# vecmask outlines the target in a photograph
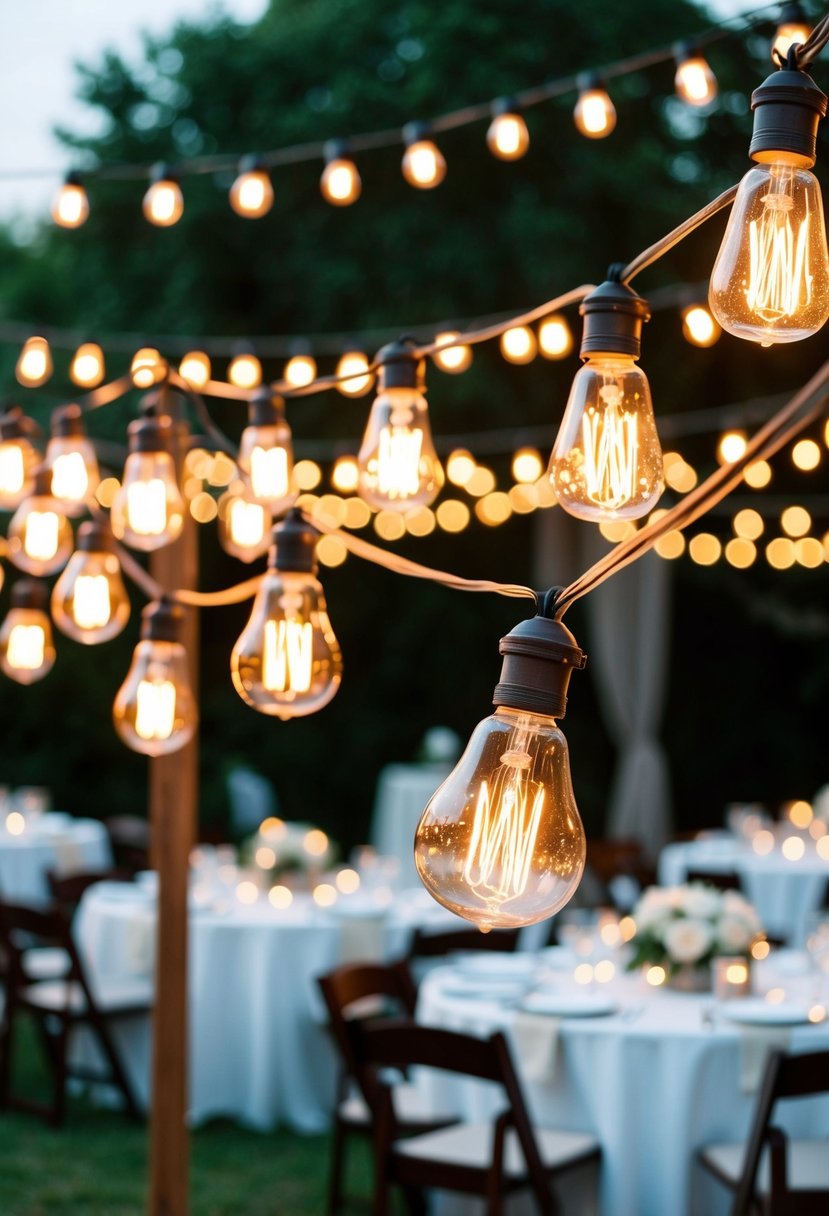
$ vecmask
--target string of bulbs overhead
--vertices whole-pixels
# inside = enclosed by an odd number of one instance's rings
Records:
[[[244,529],[255,514],[289,512],[273,529],[266,573],[220,593],[169,592],[154,599],[143,612],[141,641],[113,706],[114,725],[127,746],[150,756],[174,753],[192,737],[198,720],[181,633],[186,606],[254,600],[250,619],[232,650],[231,675],[239,696],[258,711],[285,719],[315,712],[331,701],[341,683],[342,659],[316,571],[319,532],[334,532],[350,551],[395,571],[457,588],[533,598],[538,612],[502,638],[503,671],[493,697],[497,711],[478,726],[460,763],[429,803],[417,831],[415,853],[420,877],[436,899],[484,929],[527,924],[550,916],[572,896],[584,866],[585,840],[571,785],[566,741],[556,722],[564,713],[570,674],[586,657],[561,619],[570,606],[672,533],[687,528],[741,484],[749,467],[767,459],[825,413],[829,393],[829,361],[745,443],[744,450],[658,517],[652,510],[664,487],[664,467],[647,379],[638,364],[649,306],[629,282],[717,211],[734,203],[710,284],[709,304],[719,324],[737,336],[766,346],[808,338],[829,318],[829,265],[820,192],[813,174],[817,129],[828,101],[804,70],[829,38],[829,14],[753,94],[752,169],[732,188],[596,287],[581,286],[519,316],[462,335],[470,347],[578,302],[584,321],[580,352],[584,365],[576,375],[547,472],[559,505],[576,517],[604,523],[651,518],[567,587],[538,594],[528,587],[465,580],[414,564],[309,518],[295,504],[290,481],[291,445],[281,397],[268,387],[248,394],[250,417],[236,456]],[[121,631],[129,611],[121,569],[156,597],[159,590],[128,551],[151,552],[176,540],[184,526],[184,502],[176,472],[184,432],[170,399],[173,390],[187,394],[207,432],[228,449],[197,392],[154,351],[144,350],[127,378],[92,391],[84,404],[58,410],[42,467],[27,419],[17,410],[0,417],[0,508],[13,509],[7,552],[16,567],[38,578],[62,571],[50,597],[55,624],[79,641],[92,645]],[[359,493],[371,507],[400,513],[435,500],[444,476],[431,436],[425,392],[425,357],[438,349],[406,338],[384,345],[368,368],[378,387],[358,457]],[[44,584],[20,580],[12,589],[12,607],[0,629],[0,667],[23,684],[43,677],[55,659]],[[92,497],[99,474],[95,450],[85,433],[82,414],[122,396],[132,384],[152,391],[143,415],[129,426],[129,452],[107,523]],[[335,376],[285,390],[286,397],[332,388]],[[70,518],[91,507],[94,518],[80,526],[74,553]]]

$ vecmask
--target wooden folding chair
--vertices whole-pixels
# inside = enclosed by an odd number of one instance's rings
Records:
[[[338,1212],[342,1202],[346,1144],[350,1135],[372,1136],[371,1111],[355,1081],[357,1062],[353,1054],[349,1023],[354,1019],[394,1014],[413,1019],[417,995],[415,986],[405,961],[392,964],[347,964],[317,979],[330,1016],[330,1026],[343,1063],[334,1118],[327,1204],[326,1211],[331,1216]],[[437,1118],[427,1110],[418,1092],[404,1083],[400,1087],[401,1117],[407,1130],[420,1132],[450,1123],[452,1117]]]
[[[107,869],[109,870],[83,872],[61,877],[52,871],[48,871],[46,877],[53,900],[71,918],[86,890],[95,884],[103,881],[128,883],[133,881],[133,874],[127,869]]]
[[[552,1179],[577,1166],[600,1159],[600,1147],[589,1134],[533,1129],[505,1038],[497,1032],[489,1040],[397,1020],[350,1023],[352,1049],[365,1094],[374,1115],[375,1145],[375,1185],[372,1216],[385,1216],[389,1212],[391,1186],[402,1186],[412,1213],[423,1212],[422,1188],[434,1188],[481,1196],[486,1200],[487,1216],[500,1216],[505,1195],[530,1186],[542,1216],[552,1216],[558,1209]],[[503,1090],[504,1107],[493,1121],[482,1123],[459,1122],[429,1133],[405,1137],[394,1088],[387,1079],[387,1069],[405,1069],[422,1066],[495,1083]]]
[[[699,1161],[718,1181],[733,1193],[731,1216],[824,1216],[829,1210],[829,1135],[820,1139],[792,1140],[771,1122],[778,1101],[829,1093],[829,1050],[795,1055],[772,1050],[769,1056],[746,1143],[711,1145],[700,1150]]]
[[[63,1125],[68,1077],[113,1084],[121,1091],[129,1117],[141,1119],[140,1111],[109,1032],[109,1022],[115,1018],[149,1011],[150,1006],[144,986],[140,992],[123,988],[93,994],[72,938],[68,920],[58,907],[44,911],[0,902],[0,942],[9,960],[5,1003],[0,1030],[0,1108],[17,1108],[45,1116],[55,1127]],[[11,1093],[14,1032],[20,1016],[30,1016],[40,1028],[53,1078],[51,1103],[40,1103]],[[110,1070],[105,1075],[70,1065],[67,1049],[70,1032],[81,1025],[90,1029]],[[33,947],[57,948],[66,956],[68,967],[62,978],[33,981],[27,970],[26,958]]]
[[[407,961],[424,958],[435,958],[459,951],[486,951],[511,952],[515,950],[518,944],[520,929],[497,930],[486,934],[475,928],[453,930],[431,933],[417,927],[413,935],[407,955]]]

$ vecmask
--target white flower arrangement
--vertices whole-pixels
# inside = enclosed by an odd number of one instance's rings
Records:
[[[304,873],[327,869],[336,860],[337,848],[324,831],[307,822],[288,822],[273,817],[263,821],[258,831],[242,845],[242,855],[247,864],[254,864],[276,876],[288,872]]]
[[[637,929],[632,940],[633,954],[629,964],[630,969],[646,964],[661,964],[672,974],[682,967],[704,967],[717,955],[749,955],[752,943],[764,932],[754,907],[738,891],[722,891],[701,883],[681,886],[647,888],[631,913]]]

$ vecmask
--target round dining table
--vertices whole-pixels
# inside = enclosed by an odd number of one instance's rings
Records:
[[[100,871],[110,868],[113,863],[109,840],[104,825],[98,820],[74,817],[64,812],[47,812],[35,817],[9,814],[0,826],[0,899],[37,906],[47,903],[50,897],[47,874],[51,870],[61,876],[88,871]]]
[[[458,928],[463,922],[439,906],[421,889],[392,893],[385,888],[340,898],[332,908],[319,908],[308,894],[297,893],[288,907],[273,907],[263,891],[250,903],[242,903],[230,890],[218,898],[193,882],[189,922],[190,1066],[189,1119],[193,1125],[221,1115],[262,1131],[283,1124],[303,1133],[321,1132],[330,1126],[338,1069],[334,1048],[325,1028],[327,1016],[315,978],[345,961],[390,959],[404,955],[415,927]],[[152,874],[133,884],[98,883],[83,895],[73,930],[92,983],[145,980],[151,998],[155,952],[156,893]],[[146,1015],[113,1025],[113,1033],[140,1104],[150,1106],[151,1020]]]
[[[601,1216],[712,1216],[728,1211],[727,1193],[693,1163],[697,1149],[709,1143],[745,1139],[767,1052],[772,1045],[795,1051],[829,1049],[829,1022],[809,1024],[803,1011],[815,980],[801,965],[781,981],[785,1005],[769,1007],[773,1023],[745,1024],[733,1019],[741,1009],[736,1002],[716,1004],[710,995],[649,988],[642,976],[617,973],[606,983],[579,986],[573,978],[573,958],[559,946],[522,963],[522,955],[442,967],[425,978],[420,991],[417,1016],[424,1023],[483,1036],[502,1030],[510,1043],[532,1119],[536,1126],[591,1133],[601,1144],[597,1207]],[[432,1071],[420,1078],[436,1108],[450,1104],[478,1122],[498,1110],[498,1096],[479,1082]],[[829,1099],[806,1099],[783,1123],[794,1134],[829,1132]],[[447,1214],[481,1211],[472,1202],[453,1197]],[[797,1025],[775,1024],[791,1005]],[[530,1212],[520,1196],[507,1211]],[[582,1213],[597,1210],[583,1198],[575,1209]]]

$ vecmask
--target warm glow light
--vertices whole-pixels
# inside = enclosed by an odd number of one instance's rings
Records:
[[[362,187],[359,171],[352,160],[343,156],[334,156],[328,159],[320,179],[321,192],[326,201],[336,206],[349,206],[359,199]]]
[[[457,331],[445,331],[435,335],[434,342],[441,345],[442,349],[435,351],[432,356],[433,361],[441,370],[453,374],[461,373],[471,366],[473,355],[471,346],[461,343],[448,345],[460,336]]]
[[[537,355],[537,341],[534,331],[527,326],[516,326],[506,330],[501,336],[500,341],[501,353],[505,359],[516,364],[525,364],[531,362]]]
[[[701,304],[697,304],[686,308],[682,313],[682,328],[683,334],[688,341],[699,347],[706,348],[715,344],[721,336],[721,328],[714,319],[708,308]]]
[[[205,352],[193,351],[184,355],[179,366],[179,374],[191,387],[199,389],[204,387],[211,378],[212,371],[210,358]]]
[[[614,963],[610,960],[606,959],[598,961],[594,968],[594,978],[599,983],[609,983],[615,978],[616,970]]]
[[[274,193],[270,177],[266,169],[256,159],[246,160],[240,164],[240,171],[230,190],[229,201],[234,211],[243,218],[260,218],[269,212],[273,205]]]
[[[280,909],[284,909],[290,906],[293,901],[293,895],[290,889],[283,885],[275,885],[269,890],[268,897],[269,901],[274,908]]]
[[[656,541],[654,547],[657,554],[662,558],[671,560],[680,557],[685,549],[685,539],[683,533],[677,530],[673,530],[668,532]]]
[[[771,467],[766,461],[762,460],[750,464],[744,469],[743,477],[747,485],[755,489],[761,489],[768,485],[771,480],[772,474]]]
[[[709,106],[717,96],[717,84],[715,76],[704,57],[696,53],[689,53],[679,60],[675,76],[675,86],[678,97],[688,104],[697,107]]]
[[[7,816],[5,822],[6,831],[11,835],[16,836],[24,834],[26,825],[25,817],[19,811],[12,811]]]
[[[507,493],[497,491],[488,494],[481,498],[475,505],[475,513],[478,519],[487,526],[496,526],[506,521],[512,515],[512,509]]]
[[[588,86],[582,88],[573,114],[575,125],[582,135],[594,139],[601,139],[611,134],[616,124],[616,110],[606,90],[595,81]]]
[[[244,880],[237,885],[236,890],[236,897],[239,902],[246,905],[251,905],[257,902],[259,894],[259,890],[256,884],[250,880]]]
[[[317,546],[317,557],[321,565],[331,568],[341,565],[347,560],[348,551],[343,541],[335,536],[321,536]]]
[[[788,805],[786,812],[789,820],[793,826],[800,829],[804,829],[808,828],[813,819],[813,812],[811,804],[803,800],[795,800]]]
[[[52,218],[55,223],[63,228],[72,229],[80,227],[87,220],[89,213],[89,203],[87,194],[79,175],[75,173],[70,173],[60,188],[52,203],[51,212]]]
[[[436,518],[434,513],[429,507],[419,507],[407,512],[404,518],[406,529],[409,534],[417,537],[421,537],[431,534],[436,528]]]
[[[823,546],[819,540],[813,537],[802,537],[795,542],[795,559],[798,564],[810,569],[816,569],[823,564],[825,557]]]
[[[273,868],[276,863],[277,857],[276,852],[268,846],[260,846],[255,853],[255,859],[256,863],[260,868],[265,869]]]
[[[376,510],[391,510],[404,512],[414,506],[430,504],[438,496],[443,480],[443,473],[434,448],[426,399],[416,387],[389,387],[382,390],[373,402],[358,456],[361,496]]]
[[[185,610],[166,602],[153,602],[146,607],[142,615],[142,637],[135,649],[129,671],[116,696],[113,708],[113,721],[119,736],[131,749],[152,756],[165,755],[180,750],[193,736],[197,723],[197,709],[190,684],[187,654],[180,639]]]
[[[812,522],[809,512],[801,506],[794,505],[785,509],[781,515],[781,525],[784,531],[791,537],[800,537],[809,532]]]
[[[384,540],[393,541],[399,540],[406,532],[405,518],[400,514],[387,510],[382,510],[375,516],[374,523],[375,532]]]
[[[731,464],[742,458],[747,448],[747,437],[744,431],[726,431],[720,438],[717,449],[717,458],[721,464]]]
[[[228,367],[227,374],[229,382],[235,386],[244,389],[251,389],[259,386],[262,382],[262,368],[259,359],[253,354],[249,352],[243,352],[234,357]]]
[[[628,540],[636,533],[636,526],[633,521],[617,520],[603,521],[599,524],[600,534],[608,541],[615,544]]]
[[[313,382],[317,376],[317,365],[312,356],[305,354],[297,354],[290,359],[285,366],[283,374],[284,379],[289,386],[293,388],[305,387]]]
[[[816,841],[815,845],[815,849],[819,857],[823,860],[829,860],[829,835],[825,835]]]
[[[137,709],[135,723],[136,733],[144,740],[168,740],[172,732],[175,719],[175,686],[171,681],[163,679],[140,680],[137,691]]]
[[[467,493],[474,497],[482,497],[489,494],[495,489],[496,479],[493,471],[479,464],[468,479],[465,486]]]
[[[786,62],[789,50],[793,44],[802,45],[808,38],[811,32],[811,26],[802,19],[802,14],[799,10],[800,6],[786,5],[786,8],[795,10],[791,15],[793,19],[788,19],[784,8],[783,18],[777,28],[771,50],[771,57],[776,66]]]
[[[664,459],[664,476],[666,484],[678,493],[688,493],[697,485],[697,472],[678,453],[667,453]]]
[[[300,460],[294,467],[293,475],[296,486],[301,490],[306,491],[314,489],[322,479],[322,470],[316,462],[309,460]]]
[[[401,166],[404,177],[409,184],[420,189],[431,189],[437,186],[444,180],[446,173],[446,162],[436,144],[428,138],[416,138],[407,143]]]
[[[691,559],[696,563],[704,566],[713,565],[720,558],[722,550],[721,544],[717,537],[709,533],[702,532],[691,538],[688,548]]]
[[[166,374],[166,364],[158,350],[151,348],[140,348],[132,358],[130,373],[135,386],[142,389],[147,389],[160,382]]]
[[[792,836],[784,839],[781,846],[781,853],[787,860],[794,861],[799,860],[804,856],[805,850],[805,843],[802,838]]]
[[[155,178],[143,198],[142,208],[145,218],[155,226],[168,227],[175,225],[181,218],[184,208],[183,194],[177,180],[166,172],[162,166],[155,173]]]
[[[803,471],[811,471],[819,466],[821,458],[821,449],[815,441],[810,439],[803,439],[794,444],[791,454],[793,462],[797,468]]]
[[[756,547],[752,541],[744,538],[733,538],[726,543],[724,552],[726,561],[735,568],[742,569],[750,567],[756,559],[757,555]]]
[[[488,128],[486,137],[489,150],[498,158],[507,161],[513,161],[524,156],[529,146],[529,135],[525,121],[521,115],[507,110],[496,114]]]
[[[726,982],[730,984],[739,985],[744,985],[747,981],[749,977],[749,973],[748,966],[743,962],[731,963],[726,966],[725,974]]]
[[[365,354],[359,351],[347,351],[340,358],[337,364],[335,374],[338,381],[336,388],[344,395],[350,397],[356,397],[364,395],[372,386],[374,379],[373,374],[368,371],[370,364]]]
[[[540,453],[535,448],[521,448],[515,454],[512,461],[512,476],[517,483],[533,483],[544,473],[544,465]]]
[[[82,343],[77,349],[70,365],[70,377],[77,386],[85,388],[94,388],[103,381],[105,373],[105,367],[104,356],[101,348],[97,343]]]
[[[337,901],[338,895],[335,887],[327,883],[321,883],[316,886],[313,891],[313,898],[315,903],[321,907],[330,907]]]
[[[311,829],[305,835],[303,839],[303,849],[310,855],[316,857],[322,857],[327,852],[329,845],[329,839],[326,833],[319,829]]]
[[[755,510],[748,508],[738,511],[733,520],[733,529],[737,537],[753,541],[758,539],[764,531],[764,522],[762,516]]]
[[[146,482],[137,481],[127,486],[127,514],[130,528],[140,536],[157,536],[164,531],[167,521],[165,484],[161,478],[153,478]]]
[[[753,851],[759,855],[767,855],[773,851],[775,843],[775,839],[773,833],[766,829],[761,829],[752,836],[751,843]]]
[[[311,684],[313,645],[313,632],[310,622],[297,619],[283,619],[277,621],[271,620],[265,621],[265,644],[263,656],[263,685],[268,692],[291,692],[296,694],[308,692]]]
[[[443,530],[450,533],[459,533],[466,528],[470,520],[470,512],[466,504],[460,501],[451,499],[446,499],[436,507],[436,517],[438,526]]]
[[[550,359],[560,359],[566,357],[573,348],[573,339],[571,330],[565,318],[559,315],[554,315],[545,319],[538,328],[538,347],[543,356]]]
[[[10,667],[35,671],[43,665],[46,643],[44,629],[39,625],[27,625],[19,624],[12,627],[9,637],[6,659]]]
[[[335,883],[339,891],[344,894],[351,894],[355,892],[359,889],[361,882],[359,873],[352,869],[346,868],[339,871],[335,878]]]
[[[52,356],[49,344],[44,337],[34,336],[27,339],[23,346],[15,368],[15,374],[19,383],[25,387],[39,387],[49,379],[53,370]]]
[[[645,980],[651,986],[657,987],[665,983],[667,976],[666,969],[659,965],[653,965],[648,967],[645,973]]]
[[[464,487],[476,471],[477,464],[473,456],[464,449],[457,449],[449,455],[446,464],[446,474],[449,481],[456,485]]]
[[[271,525],[271,514],[262,503],[248,500],[241,494],[232,495],[227,505],[223,521],[224,527],[222,538],[223,546],[235,556],[240,557],[244,560],[251,560],[264,551],[268,544]]]
[[[586,985],[591,983],[594,978],[594,967],[588,963],[580,963],[574,969],[573,974],[573,978],[575,982],[581,985]]]
[[[753,959],[760,961],[768,957],[770,953],[770,946],[767,940],[761,938],[754,941],[751,946],[750,952]]]

